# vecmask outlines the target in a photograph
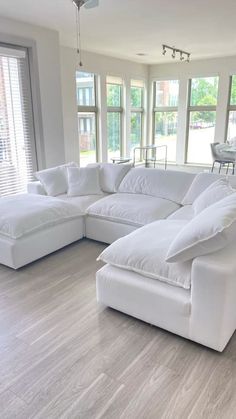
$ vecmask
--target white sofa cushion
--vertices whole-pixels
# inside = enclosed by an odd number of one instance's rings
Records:
[[[121,182],[125,176],[130,170],[132,168],[132,164],[123,164],[103,163],[92,163],[87,165],[87,167],[99,167],[99,173],[101,189],[106,193],[114,193],[118,191],[119,186]]]
[[[27,193],[35,194],[46,195],[46,192],[41,182],[39,181],[31,181],[33,182],[28,182],[27,187]]]
[[[100,181],[101,187],[104,192],[111,193],[117,192],[120,184],[123,179],[127,173],[128,173],[132,166],[131,164],[120,164],[104,163],[100,165]]]
[[[201,255],[211,253],[224,247],[236,239],[236,193],[234,193],[208,207],[192,219],[179,233],[171,245],[167,252],[166,261],[171,262],[181,262],[189,260]]]
[[[191,262],[168,264],[165,260],[167,250],[173,240],[186,223],[185,221],[167,220],[161,220],[147,225],[116,241],[102,252],[98,259],[108,264],[124,269],[130,270],[138,273],[144,276],[156,279],[167,283],[173,285],[182,287],[186,289],[190,289],[191,271]]]
[[[182,205],[192,205],[196,198],[209,186],[214,182],[220,178],[220,175],[219,175],[211,173],[200,172],[202,173],[197,174],[193,180],[193,181],[189,189],[184,197],[182,201]]]
[[[71,197],[66,194],[62,194],[62,195],[57,196],[57,198],[73,204],[74,205],[79,209],[82,214],[86,214],[88,208],[93,204],[104,197],[108,195],[105,194],[101,195],[91,195],[77,196],[73,196]]]
[[[100,200],[88,208],[87,213],[91,216],[103,218],[109,220],[133,225],[137,226],[141,226],[159,219],[165,218],[170,214],[178,209],[179,205],[173,202],[160,198],[159,198],[137,194],[116,193]]]
[[[67,192],[68,183],[67,182],[67,167],[77,167],[77,164],[73,162],[63,165],[35,172],[34,175],[40,182],[43,186],[48,196],[56,196]]]
[[[17,239],[35,231],[39,230],[77,218],[82,216],[80,210],[74,205],[56,198],[43,195],[29,194],[20,194],[0,198],[0,235],[8,236],[13,239]]]
[[[183,206],[176,211],[170,215],[168,216],[168,220],[184,220],[188,221],[192,219],[194,216],[194,211],[192,205],[185,205],[187,206]]]
[[[99,181],[99,168],[95,167],[87,167],[81,168],[67,167],[68,181],[68,190],[67,192],[68,196],[94,195],[102,194]]]
[[[121,183],[119,188],[119,192],[126,193],[143,194],[163,198],[180,204],[190,186],[195,175],[190,173],[178,171],[168,171],[156,169],[139,168],[135,168],[130,170]]]
[[[44,170],[40,172],[35,172],[35,176],[40,182],[43,186],[48,196],[56,196],[63,193],[67,191],[67,182],[66,177],[62,168],[58,167],[54,167],[56,168],[52,168]]]
[[[216,181],[209,186],[194,200],[193,205],[194,214],[196,215],[209,206],[220,200],[233,193],[234,192],[233,188],[229,185],[229,181],[225,178],[221,178]]]

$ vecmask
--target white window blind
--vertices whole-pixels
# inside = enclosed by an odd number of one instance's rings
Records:
[[[0,48],[0,196],[12,194],[25,191],[27,183],[33,178],[33,172],[36,168],[36,159],[32,104],[27,49],[5,47],[1,45]]]

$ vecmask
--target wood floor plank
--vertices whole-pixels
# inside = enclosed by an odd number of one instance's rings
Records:
[[[96,303],[95,272],[102,265],[95,259],[106,245],[88,240],[83,240],[16,271],[0,266],[0,418],[35,419],[71,418],[82,419],[194,419],[203,418],[236,419],[236,336],[234,335],[225,351],[221,354],[213,351],[113,310],[104,308]]]

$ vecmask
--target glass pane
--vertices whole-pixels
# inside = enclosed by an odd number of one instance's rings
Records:
[[[176,161],[176,153],[177,131],[177,120],[178,112],[155,112],[155,145],[167,145],[167,157],[168,161]],[[164,152],[160,150],[157,155]]]
[[[143,88],[139,87],[131,87],[131,108],[139,108],[143,107]]]
[[[121,85],[115,84],[107,84],[107,106],[120,107],[121,105]]]
[[[156,102],[155,106],[157,107],[161,107],[168,106],[176,107],[178,106],[179,86],[179,81],[177,80],[169,80],[165,81],[159,81],[155,82],[156,92]]]
[[[210,143],[214,142],[215,127],[216,115],[216,111],[203,111],[199,112],[190,112],[189,131],[188,146],[187,161],[188,163],[207,164],[211,164],[212,162]]]
[[[215,105],[217,104],[218,86],[218,77],[207,77],[205,78],[195,78],[191,80],[191,92],[190,105],[193,106],[207,106]]]
[[[95,113],[88,113],[82,112],[84,113],[78,113],[78,130],[79,134],[80,154],[80,165],[83,167],[90,163],[96,163],[96,118]]]
[[[142,113],[140,112],[132,112],[131,115],[131,143],[130,145],[131,149],[132,149],[141,145],[142,135]]]
[[[236,142],[236,111],[230,111],[229,113],[228,130],[227,136],[227,140],[230,141]]]
[[[236,75],[232,76],[231,89],[230,104],[232,105],[236,105],[236,76],[234,76]]]
[[[108,112],[107,115],[107,125],[108,147],[108,162],[110,162],[110,159],[114,157],[120,157],[120,153],[121,131],[121,116],[119,112]]]
[[[76,83],[77,101],[77,105],[80,106],[95,106],[95,78],[94,74],[82,72],[76,72]]]

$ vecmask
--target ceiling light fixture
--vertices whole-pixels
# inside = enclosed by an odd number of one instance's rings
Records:
[[[176,58],[176,54],[179,54],[180,61],[184,61],[189,63],[190,61],[190,53],[180,49],[163,44],[162,47],[162,55],[165,55],[168,49],[169,50],[172,52],[171,56],[174,60]]]
[[[80,15],[80,11],[82,6],[83,6],[88,9],[91,8],[97,7],[99,4],[99,0],[72,0],[72,4],[73,3],[75,7],[76,17],[76,50],[78,58],[78,64],[81,68],[83,66],[82,59],[81,36],[81,32]]]

